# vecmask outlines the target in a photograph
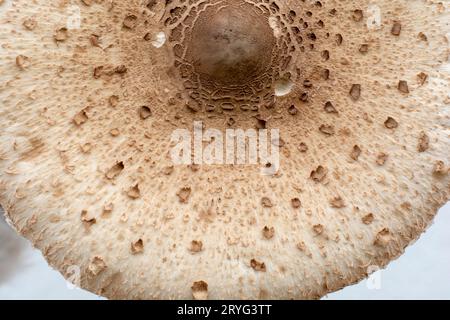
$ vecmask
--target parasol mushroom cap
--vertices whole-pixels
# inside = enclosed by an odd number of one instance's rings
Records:
[[[21,1],[0,0],[0,202],[13,226],[44,254],[48,262],[65,276],[90,291],[112,299],[178,299],[317,298],[365,278],[372,266],[384,267],[425,231],[435,214],[450,197],[450,168],[449,26],[450,8],[446,2],[413,0],[309,1],[152,1],[112,1],[88,0],[65,2],[51,0]],[[205,128],[278,129],[281,137],[271,144],[280,149],[280,165],[277,173],[262,176],[260,165],[175,164],[170,154],[173,147],[172,132],[182,129],[192,133],[197,121]]]

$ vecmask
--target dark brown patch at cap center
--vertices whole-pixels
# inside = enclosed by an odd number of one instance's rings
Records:
[[[272,53],[275,40],[266,16],[254,11],[254,7],[250,5],[243,5],[239,6],[230,6],[219,8],[212,8],[200,14],[194,26],[190,37],[186,59],[192,63],[196,72],[200,77],[202,82],[214,82],[224,85],[244,85],[248,82],[266,72],[270,69]]]

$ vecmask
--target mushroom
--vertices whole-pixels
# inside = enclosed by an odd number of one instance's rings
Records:
[[[369,266],[384,267],[427,229],[437,211],[450,197],[450,137],[448,85],[449,77],[443,66],[448,60],[448,33],[449,9],[445,2],[389,0],[333,1],[245,0],[177,1],[77,1],[79,17],[62,17],[71,2],[54,0],[18,1],[5,0],[0,6],[1,39],[0,58],[0,203],[14,228],[41,250],[48,262],[67,277],[72,263],[80,267],[82,288],[112,299],[258,298],[263,295],[267,298],[317,298],[366,278]],[[273,159],[260,163],[235,163],[233,156],[219,163],[217,154],[189,154],[180,162],[173,161],[174,134],[185,133],[192,138],[187,145],[203,145],[205,153],[219,143],[229,128],[280,134],[269,147],[279,150],[279,166]],[[207,142],[197,138],[197,133],[210,132]]]

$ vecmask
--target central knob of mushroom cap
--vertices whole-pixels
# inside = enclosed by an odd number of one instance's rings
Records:
[[[212,7],[200,13],[192,31],[187,56],[193,65],[196,72],[203,82],[213,82],[220,85],[231,86],[242,86],[267,72],[271,68],[272,54],[275,43],[275,38],[269,24],[268,17],[258,9],[251,5],[245,3],[236,6]]]

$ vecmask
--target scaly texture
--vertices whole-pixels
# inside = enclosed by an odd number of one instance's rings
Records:
[[[427,228],[437,211],[450,197],[450,109],[448,61],[449,1],[416,0],[300,1],[227,0],[169,1],[56,0],[0,1],[0,202],[13,226],[43,252],[48,262],[67,277],[79,265],[82,287],[109,298],[174,299],[317,298],[363,279],[371,266],[385,267]],[[280,128],[281,170],[273,176],[261,176],[259,166],[177,166],[172,164],[170,135],[176,128],[192,129],[193,121],[203,121],[206,128]],[[294,84],[290,93],[282,97],[274,95],[274,82],[281,80]],[[247,49],[235,56],[233,47],[226,57],[211,48],[229,49],[228,43]],[[81,19],[80,28],[72,28],[76,23],[78,9]],[[168,39],[163,45],[162,32]]]

